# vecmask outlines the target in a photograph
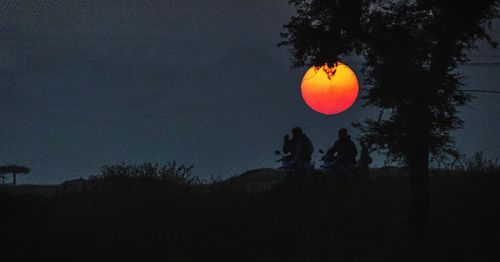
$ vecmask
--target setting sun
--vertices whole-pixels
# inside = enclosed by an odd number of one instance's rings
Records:
[[[331,68],[326,65],[319,67],[311,67],[306,73],[302,81],[301,88],[302,95],[304,100],[309,107],[318,112],[326,115],[337,114],[347,110],[354,102],[358,95],[358,81],[354,72],[347,66],[339,62],[336,67]]]

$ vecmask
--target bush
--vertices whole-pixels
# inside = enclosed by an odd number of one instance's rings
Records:
[[[153,190],[165,192],[172,192],[176,190],[192,188],[196,185],[202,184],[197,177],[191,175],[192,166],[179,165],[174,161],[163,166],[158,164],[146,163],[138,165],[128,165],[124,163],[120,164],[103,166],[99,175],[95,176],[91,176],[88,180],[80,179],[66,181],[58,187],[58,195],[78,195],[82,193],[121,191],[148,191]]]
[[[157,180],[159,181],[177,185],[190,185],[197,182],[197,178],[191,175],[192,166],[179,165],[174,161],[172,162],[160,167],[158,164],[146,163],[139,165],[127,165],[123,163],[116,165],[106,165],[101,168],[101,177],[104,179],[108,179],[117,177],[126,178],[152,180]]]
[[[466,156],[462,162],[462,166],[460,167],[461,169],[471,173],[483,173],[494,172],[500,170],[500,165],[498,162],[498,158],[494,161],[485,159],[485,158],[482,151],[478,151],[473,154],[473,155],[468,157]]]

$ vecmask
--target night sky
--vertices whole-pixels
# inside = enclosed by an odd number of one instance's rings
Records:
[[[299,124],[312,140],[316,148],[326,149],[334,143],[338,128],[348,127],[355,138],[356,132],[349,123],[376,116],[378,111],[362,107],[359,99],[352,108],[339,115],[325,116],[312,111],[301,99],[300,82],[307,68],[291,69],[288,51],[277,47],[282,27],[293,13],[286,0],[140,1],[122,1],[84,0],[77,1],[3,0],[0,4],[0,164],[11,163],[25,165],[32,169],[32,174],[19,177],[20,183],[55,183],[96,174],[104,164],[156,162],[161,164],[174,160],[181,164],[194,165],[193,174],[205,178],[212,176],[228,177],[250,169],[277,166],[274,150],[281,148],[283,135]],[[482,149],[488,159],[500,158],[500,94],[475,93],[477,98],[469,106],[463,107],[461,115],[466,122],[464,129],[455,133],[459,150],[469,154]],[[500,91],[500,51],[482,46],[472,54],[472,63],[459,67],[471,89],[487,89]],[[362,80],[360,58],[347,58],[346,62]],[[500,23],[495,20],[493,38],[500,42]],[[316,161],[320,155],[316,153],[312,156]],[[382,157],[375,164],[382,165]]]

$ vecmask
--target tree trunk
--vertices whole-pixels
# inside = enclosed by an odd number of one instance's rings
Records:
[[[16,185],[16,174],[14,171],[13,176],[13,184]]]
[[[429,145],[430,131],[430,113],[427,104],[426,98],[420,98],[416,103],[411,106],[409,117],[409,135],[410,141],[408,151],[407,159],[409,167],[410,179],[410,203],[408,216],[409,224],[418,232],[424,232],[420,229],[425,229],[429,222],[430,189],[429,172],[429,161],[430,149]]]
[[[429,221],[430,192],[429,169],[428,165],[429,163],[429,148],[422,143],[414,147],[410,153],[409,159],[410,177],[410,205],[408,217],[410,224],[416,229],[423,229],[428,225]]]

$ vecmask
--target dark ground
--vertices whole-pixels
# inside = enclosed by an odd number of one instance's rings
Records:
[[[318,175],[310,179],[275,185],[270,191],[244,192],[233,186],[222,183],[210,185],[167,185],[135,187],[116,187],[104,190],[61,195],[34,193],[22,187],[23,194],[4,187],[0,189],[2,252],[3,261],[47,261],[59,260],[72,261],[375,261],[500,261],[500,172],[475,173],[442,171],[432,174],[432,211],[431,224],[421,240],[416,240],[414,232],[406,225],[409,185],[406,175],[379,175],[361,179],[334,179]],[[54,189],[39,187],[39,192],[48,192]]]

